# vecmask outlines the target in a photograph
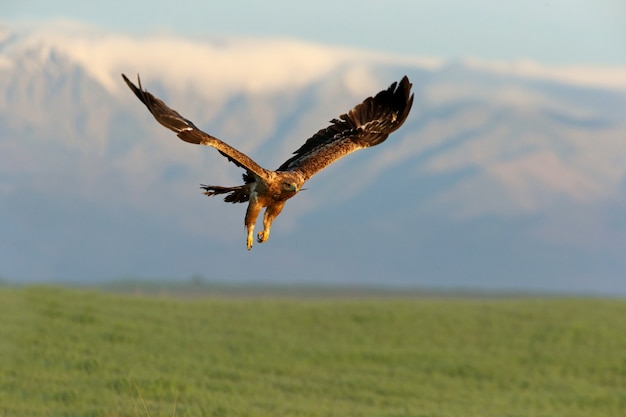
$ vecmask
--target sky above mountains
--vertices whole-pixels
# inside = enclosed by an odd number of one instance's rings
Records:
[[[626,65],[626,3],[621,0],[510,0],[503,2],[484,0],[467,1],[461,0],[427,1],[420,0],[356,1],[321,0],[306,2],[295,2],[283,0],[182,1],[157,3],[148,0],[93,2],[74,0],[7,0],[0,7],[1,19],[12,23],[35,24],[40,20],[69,19],[88,22],[108,30],[136,33],[170,32],[188,36],[214,35],[293,38],[333,45],[341,45],[407,55],[446,58],[472,57],[493,60],[531,59],[549,64],[568,65]]]

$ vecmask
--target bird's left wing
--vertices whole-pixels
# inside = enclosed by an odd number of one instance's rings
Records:
[[[294,152],[294,156],[280,166],[277,171],[300,171],[307,180],[316,173],[340,158],[359,149],[374,146],[386,140],[389,134],[398,129],[406,120],[413,102],[413,96],[410,92],[412,85],[405,75],[401,81],[392,83],[389,88],[380,92],[373,97],[369,97],[350,111],[331,121],[332,125],[319,131]]]
[[[144,103],[150,112],[158,122],[167,128],[177,133],[178,137],[186,142],[214,147],[223,155],[239,167],[243,168],[252,173],[265,180],[268,180],[268,171],[263,168],[246,155],[220,140],[206,133],[199,129],[189,120],[184,117],[147,91],[142,89],[141,83],[138,76],[138,87],[133,84],[123,73],[122,78],[142,103]]]

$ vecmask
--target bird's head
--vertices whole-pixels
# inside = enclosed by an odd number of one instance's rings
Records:
[[[286,171],[273,171],[273,177],[269,182],[270,191],[274,199],[284,201],[293,197],[301,190],[305,180],[304,176],[300,172]]]
[[[291,198],[300,191],[302,186],[304,182],[302,178],[296,173],[288,172],[282,172],[282,177],[280,183],[280,193],[282,198]]]
[[[287,193],[291,193],[295,194],[299,191],[299,187],[297,182],[287,181],[283,181],[282,184],[282,192]]]

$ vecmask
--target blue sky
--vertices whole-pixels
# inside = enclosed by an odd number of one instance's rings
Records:
[[[0,8],[0,21],[12,23],[55,18],[79,20],[110,29],[134,33],[168,31],[186,36],[221,35],[272,36],[288,37],[330,44],[339,44],[402,54],[448,58],[471,57],[495,60],[531,59],[549,64],[568,65],[626,65],[626,2],[622,0],[441,0],[437,1],[403,0],[370,1],[360,0],[319,0],[303,2],[284,0],[253,1],[249,0],[208,1],[196,0],[161,2],[150,0],[110,0],[106,2],[90,2],[82,0],[4,0]]]

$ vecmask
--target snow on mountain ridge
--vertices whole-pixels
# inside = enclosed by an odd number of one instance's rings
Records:
[[[36,47],[53,48],[82,66],[110,92],[119,93],[122,88],[118,80],[119,72],[147,74],[166,80],[168,86],[181,90],[191,88],[209,92],[214,97],[222,97],[235,91],[258,93],[276,91],[290,85],[295,87],[306,85],[343,66],[378,64],[408,65],[425,69],[436,70],[455,63],[438,58],[410,57],[346,47],[325,45],[284,38],[187,38],[168,33],[140,35],[122,34],[107,31],[79,22],[64,20],[58,20],[6,29],[0,35],[0,67],[9,65],[13,58],[11,54],[21,49]],[[550,66],[524,59],[513,62],[488,61],[469,57],[461,57],[457,63],[467,68],[496,74],[562,82],[574,85],[626,90],[626,67]],[[373,85],[353,80],[351,87],[357,92],[368,91]],[[2,47],[1,40],[10,38],[15,34],[9,47]]]
[[[541,80],[547,80],[576,85],[613,89],[626,90],[626,67],[605,67],[582,65],[558,66],[550,66],[541,64],[527,59],[523,59],[511,62],[495,61],[489,61],[473,58],[467,58],[462,61],[468,68],[492,72],[498,74],[505,74]]]
[[[210,93],[212,97],[223,97],[234,92],[263,93],[284,89],[286,85],[298,87],[308,84],[343,66],[361,63],[402,63],[434,68],[440,64],[438,60],[401,57],[375,52],[341,47],[334,47],[281,38],[255,39],[251,38],[203,39],[189,39],[170,34],[157,34],[142,36],[134,36],[107,32],[81,26],[55,24],[31,30],[24,30],[12,45],[0,51],[2,62],[9,62],[14,54],[25,49],[42,48],[44,56],[50,48],[67,56],[82,67],[112,93],[119,93],[123,87],[118,79],[122,71],[132,76],[136,73],[145,74],[165,80],[170,87],[182,90],[190,87]],[[371,85],[358,85],[355,79],[350,87],[365,90]]]

